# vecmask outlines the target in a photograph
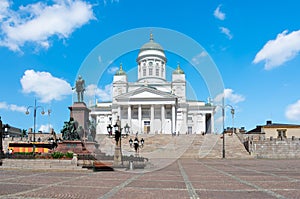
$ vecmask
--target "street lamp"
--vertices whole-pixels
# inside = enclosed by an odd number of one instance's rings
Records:
[[[118,122],[116,122],[116,124],[112,127],[114,127],[115,135],[115,139],[117,147],[119,142],[120,140],[120,147],[121,145],[121,131],[119,129],[120,125],[119,127]]]
[[[38,108],[41,108],[42,109],[41,114],[43,115],[45,114],[44,109],[42,106],[36,106],[36,98],[35,101],[34,106],[29,106],[27,107],[27,111],[25,112],[27,116],[30,112],[29,111],[30,108],[33,108],[34,112],[34,127],[33,125],[34,129],[33,133],[34,137],[33,142],[37,141],[35,139],[36,125],[36,112]]]
[[[141,149],[144,145],[144,141],[145,142],[143,138],[140,140],[139,141],[138,137],[135,137],[135,138],[133,141],[131,137],[129,140],[130,147],[132,147],[133,146],[135,150],[136,153],[138,153],[138,150],[141,146]],[[141,144],[138,143],[142,142],[141,143]]]
[[[123,165],[122,153],[121,144],[121,120],[120,122],[119,117],[118,115],[117,120],[115,125],[113,125],[115,133],[115,139],[116,143],[115,147],[114,162],[114,166],[118,166]]]
[[[231,108],[231,112],[233,121],[233,134],[234,132],[234,115],[235,111],[233,107],[234,106],[228,105],[230,104],[225,105],[224,100],[224,96],[222,100],[222,105],[215,105],[221,107],[222,109],[222,119],[223,131],[222,135],[223,133],[223,139],[222,154],[222,158],[225,158],[226,157],[225,152],[225,108],[227,107]]]

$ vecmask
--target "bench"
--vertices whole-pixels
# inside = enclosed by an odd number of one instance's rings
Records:
[[[113,167],[113,163],[111,162],[110,162],[94,161],[93,164],[93,170],[96,171],[114,171]]]

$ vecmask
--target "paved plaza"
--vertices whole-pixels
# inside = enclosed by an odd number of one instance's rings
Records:
[[[24,170],[12,169],[0,169],[0,198],[85,198],[89,199],[98,198],[141,198],[145,199],[150,198],[221,198],[219,199],[234,198],[252,199],[263,198],[300,198],[300,160],[263,160],[259,159],[245,160],[224,160],[202,159],[198,160],[188,159],[179,159],[163,169],[151,172],[144,172],[136,173],[120,171],[109,172],[59,171]]]

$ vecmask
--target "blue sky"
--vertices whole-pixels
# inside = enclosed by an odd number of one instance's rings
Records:
[[[236,108],[235,123],[239,127],[244,126],[249,130],[259,124],[264,124],[266,120],[283,123],[300,123],[300,96],[298,89],[300,82],[299,74],[300,56],[300,23],[299,2],[295,0],[277,1],[221,1],[205,0],[176,1],[100,0],[83,1],[79,0],[55,0],[51,1],[27,0],[18,1],[0,0],[0,42],[1,74],[0,116],[4,122],[22,129],[26,129],[33,126],[33,114],[25,115],[26,108],[33,105],[36,97],[38,105],[44,107],[45,111],[51,109],[50,115],[37,115],[37,129],[47,129],[49,123],[58,133],[63,126],[63,122],[69,119],[69,111],[67,107],[73,103],[72,91],[80,66],[92,50],[103,41],[121,32],[137,28],[148,27],[154,27],[170,29],[184,34],[193,39],[203,47],[213,60],[219,70],[224,82],[226,102]],[[106,101],[110,99],[110,92],[112,75],[121,61],[124,67],[130,74],[134,74],[135,59],[137,55],[137,50],[112,60],[95,90],[97,99]],[[195,93],[197,99],[206,101],[210,97],[204,81],[199,77],[192,77],[193,69],[178,56],[167,52],[169,69],[175,68],[179,60]],[[154,33],[155,41],[162,43],[160,36]],[[231,118],[227,117],[226,126],[231,126]],[[182,44],[178,40],[178,49]],[[134,75],[129,78],[134,81]]]

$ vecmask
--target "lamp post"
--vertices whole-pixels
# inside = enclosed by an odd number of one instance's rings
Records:
[[[114,162],[114,166],[118,166],[123,165],[122,155],[121,142],[121,120],[120,122],[119,117],[118,115],[117,120],[115,125],[113,125],[115,133],[115,139],[116,143],[115,147]]]
[[[135,137],[135,138],[133,141],[131,137],[129,140],[130,147],[134,147],[136,154],[138,154],[139,148],[144,146],[144,142],[145,142],[143,138],[140,140],[139,141],[138,137]],[[141,144],[138,143],[142,142],[141,143]]]
[[[223,137],[222,152],[222,158],[226,158],[225,149],[225,109],[226,107],[230,107],[233,121],[233,133],[234,131],[234,115],[235,111],[233,107],[234,106],[232,106],[228,104],[225,105],[224,98],[223,96],[222,101],[222,105],[215,105],[221,107],[222,109],[222,119],[223,131],[222,135],[223,133]]]
[[[34,124],[33,129],[34,127],[33,135],[34,137],[33,142],[37,141],[35,139],[36,124],[36,112],[38,108],[41,108],[42,109],[41,114],[44,115],[45,111],[44,113],[44,108],[41,106],[36,106],[36,98],[35,101],[34,106],[28,106],[27,109],[26,114],[27,116],[30,112],[29,111],[30,108],[33,108],[34,112]]]

